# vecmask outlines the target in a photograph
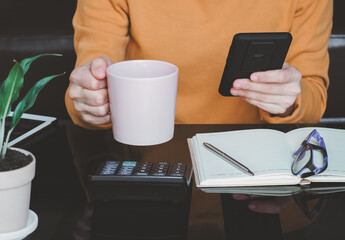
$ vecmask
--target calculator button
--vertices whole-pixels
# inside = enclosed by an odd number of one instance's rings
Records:
[[[120,169],[120,171],[116,174],[119,175],[131,175],[133,171],[133,169]]]
[[[172,165],[174,166],[172,167],[186,167],[186,164],[184,163],[176,163]]]
[[[119,161],[107,161],[104,166],[101,172],[100,171],[100,175],[113,175],[118,167],[120,163]]]
[[[167,171],[169,169],[167,168],[159,168],[157,169],[153,170],[155,171]]]
[[[139,163],[139,167],[144,166],[151,166],[154,164],[149,162],[145,162],[143,163]]]
[[[117,175],[125,176],[129,176],[133,173],[131,172],[118,172]]]
[[[145,169],[137,169],[136,172],[141,172],[141,173],[145,172],[149,172],[149,170]]]
[[[168,174],[165,172],[155,172],[151,175],[156,176],[165,176]]]
[[[155,168],[169,168],[169,165],[156,165]]]
[[[149,172],[135,172],[134,175],[139,176],[148,176],[149,174]]]
[[[138,162],[132,161],[124,161],[122,164],[122,166],[135,167],[137,163]]]
[[[155,168],[154,171],[167,171],[169,169],[167,168]]]
[[[177,168],[184,169],[188,166],[178,165],[173,165],[172,168]]]
[[[151,169],[153,167],[149,166],[140,166],[136,169]]]
[[[176,167],[178,168],[172,168],[172,171],[180,170],[183,171],[187,168],[181,167],[182,168]]]
[[[167,162],[158,162],[157,165],[169,165],[169,163]]]
[[[134,169],[137,164],[137,162],[133,161],[126,161],[122,162],[121,168],[119,170],[117,174],[118,175],[127,176],[132,175]]]

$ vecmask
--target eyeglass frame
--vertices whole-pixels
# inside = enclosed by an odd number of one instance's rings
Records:
[[[301,144],[301,146],[294,154],[295,158],[293,163],[291,166],[291,171],[294,175],[298,175],[306,169],[310,169],[310,172],[304,173],[300,176],[303,178],[318,174],[326,170],[328,166],[328,157],[325,143],[323,139],[316,129],[314,129],[306,138]],[[302,150],[306,148],[308,145],[311,151],[310,158],[303,168],[301,168],[301,170],[296,173],[294,173],[293,168],[298,159],[298,158],[302,152]],[[319,150],[321,151],[324,157],[324,165],[320,168],[315,165],[313,160],[313,151],[314,149]],[[313,137],[317,140],[319,145],[317,145],[310,143],[311,138]]]

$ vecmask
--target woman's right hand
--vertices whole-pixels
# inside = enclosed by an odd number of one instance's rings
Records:
[[[93,124],[106,124],[111,122],[107,86],[107,76],[106,71],[107,67],[113,63],[108,57],[103,56],[93,59],[92,61],[74,69],[70,76],[70,81],[69,96],[71,100],[73,100],[75,110],[80,113],[83,120]]]

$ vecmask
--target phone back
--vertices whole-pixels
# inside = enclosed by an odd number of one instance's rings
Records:
[[[291,34],[287,32],[274,32],[272,33],[239,33],[234,36],[229,52],[219,88],[219,93],[224,96],[232,96],[230,92],[234,80],[241,78],[249,78],[253,72],[281,69],[283,64],[292,40]]]

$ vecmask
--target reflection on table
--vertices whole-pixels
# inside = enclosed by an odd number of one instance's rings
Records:
[[[318,186],[325,188],[325,194],[316,194],[311,191],[295,191],[291,188],[250,188],[224,189],[224,194],[206,193],[196,189],[193,182],[189,191],[185,191],[182,201],[149,199],[126,199],[111,201],[98,202],[90,183],[89,178],[106,158],[120,161],[190,163],[190,157],[186,139],[200,132],[209,132],[255,128],[274,128],[285,132],[300,126],[292,125],[176,125],[174,138],[169,142],[154,146],[138,147],[121,144],[115,141],[110,130],[95,131],[82,129],[71,124],[60,124],[55,135],[31,149],[38,157],[37,173],[33,186],[31,209],[38,213],[40,221],[39,227],[28,239],[159,239],[261,239],[265,238],[280,239],[340,239],[345,238],[343,217],[345,213],[345,195],[342,191],[341,186],[337,186],[330,192],[329,186]],[[329,125],[326,127],[345,128],[345,125]],[[288,190],[296,194],[285,194]],[[64,156],[59,153],[63,148]],[[97,238],[93,234],[98,231]]]

